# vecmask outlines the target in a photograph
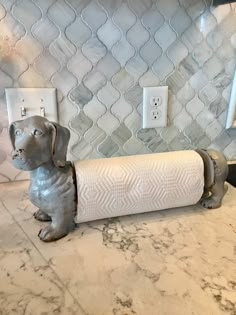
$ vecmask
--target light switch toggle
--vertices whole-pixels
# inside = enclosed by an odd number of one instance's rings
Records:
[[[25,107],[21,107],[21,117],[27,116],[26,115],[26,108]]]
[[[45,117],[45,108],[44,107],[40,107],[40,115],[43,117]]]

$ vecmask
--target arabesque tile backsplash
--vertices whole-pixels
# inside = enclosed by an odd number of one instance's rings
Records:
[[[225,130],[225,122],[231,87],[236,61],[236,5],[230,4],[213,8],[208,1],[198,0],[126,0],[0,0],[0,181],[9,181],[25,177],[11,166],[10,157],[11,148],[7,133],[8,122],[4,91],[4,87],[56,87],[58,92],[58,105],[61,124],[69,127],[71,134],[68,159],[84,159],[184,149],[205,148],[210,147],[223,151],[228,159],[236,159],[236,130]],[[142,86],[169,85],[168,127],[155,129],[142,129]]]

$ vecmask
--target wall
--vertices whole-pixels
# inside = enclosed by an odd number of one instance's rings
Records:
[[[223,151],[228,159],[236,159],[236,131],[224,131],[227,104],[229,100],[232,78],[235,68],[236,30],[236,8],[234,4],[211,8],[208,3],[201,0],[126,0],[57,0],[0,0],[0,157],[0,181],[14,180],[25,177],[10,165],[10,153],[11,149],[7,134],[7,115],[4,94],[4,87],[56,87],[58,91],[60,122],[70,128],[71,138],[68,159],[84,159],[173,150],[212,147]],[[142,101],[142,87],[158,85],[169,85],[169,127],[160,129],[152,129],[142,130],[141,125]]]

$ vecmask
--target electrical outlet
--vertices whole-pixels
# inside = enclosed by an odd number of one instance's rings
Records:
[[[167,115],[168,93],[168,86],[162,86],[158,87],[144,87],[143,90],[143,128],[152,128],[163,127],[167,126]]]
[[[6,99],[8,114],[9,123],[15,121],[24,119],[35,115],[42,116],[46,118],[50,121],[58,122],[58,115],[56,97],[56,88],[5,88],[6,95]]]
[[[151,116],[152,120],[156,120],[160,119],[161,115],[161,110],[157,109],[159,110],[152,110],[151,112]]]
[[[150,100],[151,106],[155,106],[153,107],[157,106],[160,106],[162,103],[162,97],[158,96],[153,96],[153,98],[152,96]]]

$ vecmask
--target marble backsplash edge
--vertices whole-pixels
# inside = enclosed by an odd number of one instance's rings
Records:
[[[74,160],[176,150],[212,147],[223,152],[228,160],[236,160],[236,130],[225,130],[225,123],[235,65],[236,39],[236,4],[228,4],[214,8],[209,6],[209,1],[195,0],[149,0],[144,3],[140,0],[115,1],[99,0],[85,0],[81,1],[69,0],[48,1],[30,0],[17,1],[0,0],[0,182],[29,178],[27,173],[22,173],[11,166],[11,147],[7,132],[8,124],[4,91],[5,87],[57,87],[60,123],[68,127],[71,132],[68,159]],[[142,86],[169,85],[169,105],[168,114],[169,124],[168,128],[142,129],[141,124],[142,102]]]

